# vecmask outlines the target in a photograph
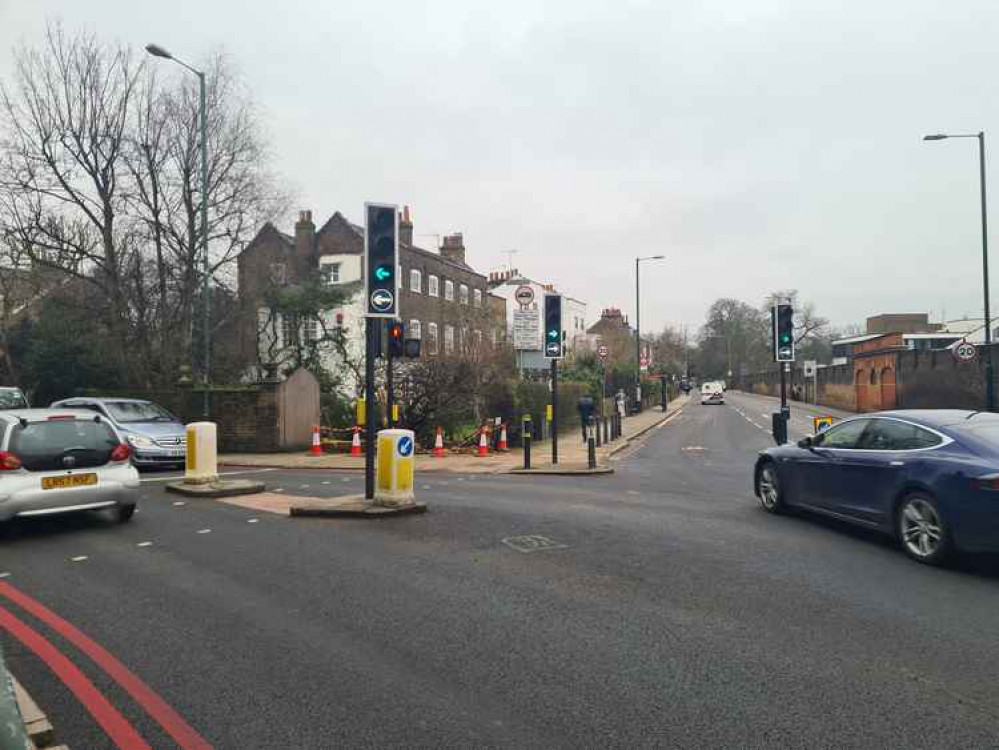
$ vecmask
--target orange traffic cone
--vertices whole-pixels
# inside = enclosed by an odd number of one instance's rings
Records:
[[[353,435],[351,444],[350,455],[353,456],[358,456],[362,455],[360,436],[360,429],[356,426],[353,430]]]
[[[486,428],[482,428],[480,431],[480,438],[478,448],[478,456],[483,457],[487,456],[489,451],[488,449],[487,432]]]
[[[434,443],[433,453],[434,457],[444,457],[445,453],[444,454],[443,434],[442,429],[439,425],[436,430],[435,445]]]
[[[505,422],[501,427],[499,441],[497,446],[497,450],[504,451],[508,450],[507,429]]]
[[[320,426],[316,425],[313,427],[312,442],[310,452],[310,456],[321,456],[323,452],[321,447],[320,430]]]

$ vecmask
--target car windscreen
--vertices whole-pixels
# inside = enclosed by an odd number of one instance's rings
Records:
[[[171,422],[176,421],[174,416],[161,407],[153,403],[131,402],[104,402],[105,407],[112,418],[119,423]]]
[[[32,471],[43,471],[102,466],[108,462],[111,452],[118,443],[116,436],[107,423],[90,419],[57,419],[15,425],[9,444],[8,449],[20,459],[25,469]]]
[[[15,409],[28,408],[28,403],[20,390],[15,388],[0,388],[0,409]]]

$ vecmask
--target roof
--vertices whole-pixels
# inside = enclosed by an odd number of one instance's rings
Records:
[[[927,333],[921,333],[903,334],[903,339],[911,339],[926,340],[951,338],[957,340],[961,339],[964,334],[952,332],[938,331],[939,332]]]
[[[986,419],[992,421],[999,421],[999,415],[979,411],[954,409],[909,409],[907,410],[896,410],[857,416],[863,417],[880,416],[889,416],[904,419],[931,427],[944,427],[966,423],[970,420]]]
[[[69,397],[58,401],[83,401],[102,404],[107,403],[119,403],[142,404],[153,403],[147,399],[142,399],[119,397],[102,397],[79,396],[75,397]]]
[[[77,409],[60,409],[31,408],[15,410],[0,411],[0,418],[9,424],[17,422],[22,419],[33,422],[43,421],[56,414],[63,415],[71,415],[78,418],[86,420],[91,420],[99,416],[92,411]]]
[[[416,252],[417,254],[421,254],[438,261],[444,265],[454,267],[481,277],[487,278],[485,275],[477,271],[470,266],[464,263],[459,263],[451,260],[439,253],[434,252],[408,244],[400,244],[400,250],[407,250]]]
[[[859,343],[875,339],[887,334],[865,334],[831,341],[831,346]]]

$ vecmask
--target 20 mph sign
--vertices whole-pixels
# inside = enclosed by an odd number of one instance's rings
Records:
[[[960,362],[971,362],[977,359],[978,355],[978,351],[976,346],[966,341],[962,341],[952,348],[952,353],[955,359]]]

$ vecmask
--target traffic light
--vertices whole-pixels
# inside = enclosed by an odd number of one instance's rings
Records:
[[[774,306],[772,311],[774,342],[774,360],[778,362],[791,362],[795,360],[794,340],[793,307],[789,304],[779,304]]]
[[[545,294],[544,299],[544,357],[548,359],[559,359],[563,357],[564,343],[562,324],[562,296],[555,294]]]
[[[404,323],[396,321],[389,324],[388,329],[388,352],[390,357],[397,358],[405,356],[404,331]]]
[[[366,302],[366,316],[394,318],[398,313],[397,284],[398,223],[396,206],[390,205],[365,203],[366,284],[365,288]]]

